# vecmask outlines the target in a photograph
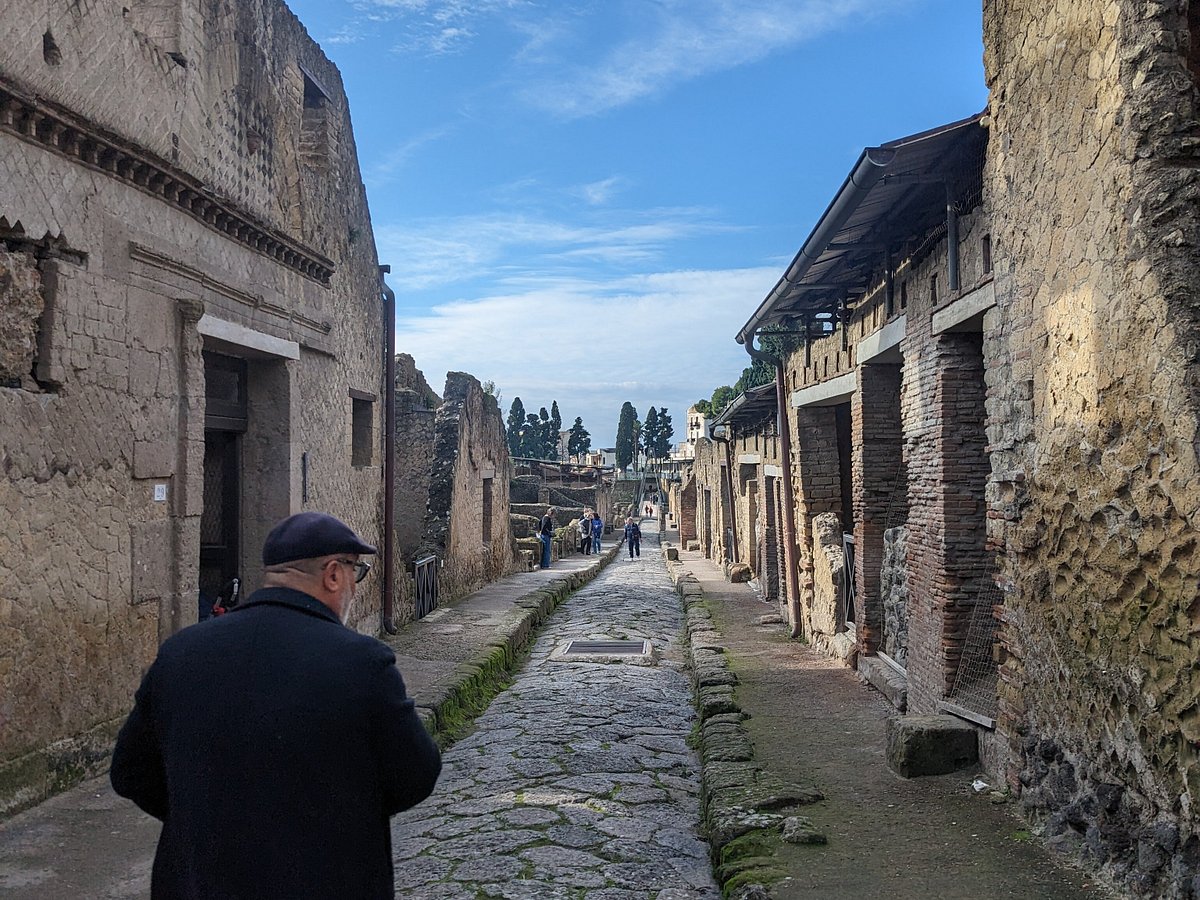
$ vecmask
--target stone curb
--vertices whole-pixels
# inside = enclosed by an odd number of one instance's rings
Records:
[[[788,875],[777,864],[773,849],[781,842],[824,844],[827,838],[806,817],[790,814],[788,810],[825,799],[821,793],[812,788],[786,784],[770,775],[755,762],[753,742],[742,723],[748,716],[737,703],[737,674],[730,669],[723,639],[705,606],[703,589],[684,563],[666,553],[668,572],[683,602],[685,615],[685,649],[688,654],[698,715],[697,750],[701,759],[701,804],[703,825],[711,846],[714,872],[725,896],[745,900],[770,897],[769,884]]]
[[[532,590],[513,601],[513,609],[496,628],[491,637],[469,658],[456,666],[453,672],[422,689],[416,713],[443,749],[451,744],[459,732],[486,708],[488,704],[500,691],[520,660],[522,652],[531,644],[542,624],[569,595],[595,578],[619,552],[621,544],[614,544],[587,568],[570,573]]]

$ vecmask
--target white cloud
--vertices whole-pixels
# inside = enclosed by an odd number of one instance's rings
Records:
[[[602,180],[582,185],[576,190],[576,194],[590,205],[596,206],[608,203],[614,194],[625,187],[627,181],[619,176],[612,176]]]
[[[366,170],[363,176],[368,188],[376,188],[389,183],[404,169],[410,159],[426,145],[442,140],[453,133],[455,129],[451,126],[443,126],[420,133],[389,149],[381,160],[372,163]]]
[[[397,291],[416,291],[478,278],[503,278],[515,272],[506,263],[509,254],[521,250],[520,274],[536,266],[548,273],[582,259],[609,264],[643,263],[659,258],[669,243],[692,236],[731,231],[735,228],[713,222],[707,211],[696,209],[666,209],[619,213],[634,220],[628,224],[564,224],[532,216],[489,214],[476,216],[416,221],[402,225],[380,225],[374,230],[381,261],[393,265],[392,283]]]
[[[404,24],[406,33],[396,44],[395,49],[401,52],[419,52],[431,55],[443,55],[460,51],[477,36],[477,23],[487,18],[528,5],[529,0],[359,0],[354,6],[371,20],[384,22],[399,21]]]
[[[569,119],[592,115],[664,92],[680,83],[711,73],[758,61],[779,50],[812,39],[839,26],[909,0],[665,0],[657,4],[634,4],[644,17],[630,26],[633,36],[608,50],[602,58],[590,63],[567,67],[563,72],[536,79],[521,94],[528,103]]]
[[[532,410],[557,400],[565,422],[581,416],[596,445],[611,446],[621,404],[628,399],[643,416],[650,405],[667,407],[680,434],[685,408],[720,385],[733,383],[751,360],[733,336],[779,277],[776,266],[746,269],[663,272],[630,276],[612,282],[566,278],[531,280],[525,290],[442,304],[423,314],[403,316],[398,324],[397,348],[412,355],[437,390],[447,371],[467,371],[482,380],[494,380],[503,394],[504,412],[516,395]]]

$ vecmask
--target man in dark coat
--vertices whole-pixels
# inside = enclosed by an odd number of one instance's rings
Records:
[[[358,556],[376,552],[341,521],[325,514],[307,512],[287,518],[274,528],[263,545],[264,587],[226,615],[186,628],[165,642],[137,692],[134,709],[118,737],[110,774],[113,787],[163,823],[152,874],[152,897],[202,900],[269,898],[393,898],[393,878],[389,817],[420,802],[432,792],[441,766],[439,752],[416,715],[389,647],[344,626],[357,583],[371,567]]]

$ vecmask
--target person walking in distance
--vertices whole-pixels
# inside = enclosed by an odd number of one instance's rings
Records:
[[[624,535],[627,543],[629,559],[633,559],[635,556],[640,557],[640,544],[641,534],[639,524],[631,517],[627,517],[624,529]]]
[[[598,555],[601,551],[601,544],[604,527],[604,519],[597,513],[593,513],[593,517],[591,521],[592,529],[592,551]]]
[[[578,524],[579,542],[579,549],[582,554],[590,554],[592,545],[592,521],[590,512],[585,512],[581,517]]]
[[[538,537],[542,544],[541,569],[548,569],[551,564],[551,551],[554,528],[553,507],[549,507],[540,522]]]
[[[117,739],[109,774],[114,790],[163,822],[150,879],[152,898],[392,898],[394,891],[389,817],[422,801],[432,792],[441,768],[440,753],[417,716],[390,647],[345,625],[357,585],[371,568],[360,556],[377,552],[341,521],[324,513],[304,512],[284,519],[269,532],[263,548],[264,587],[223,616],[184,629],[164,642],[136,694],[134,706]]]

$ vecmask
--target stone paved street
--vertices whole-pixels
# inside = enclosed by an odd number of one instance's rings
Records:
[[[697,836],[699,780],[698,760],[686,742],[695,719],[679,641],[682,621],[679,601],[667,577],[651,522],[647,522],[641,559],[631,561],[619,555],[598,579],[572,596],[547,623],[521,673],[478,720],[476,730],[446,753],[444,773],[434,796],[418,808],[393,819],[397,896],[423,898],[584,898],[594,900],[717,898],[719,894],[710,870],[707,844]],[[657,663],[561,661],[553,658],[568,640],[599,639],[650,640],[658,654]]]

